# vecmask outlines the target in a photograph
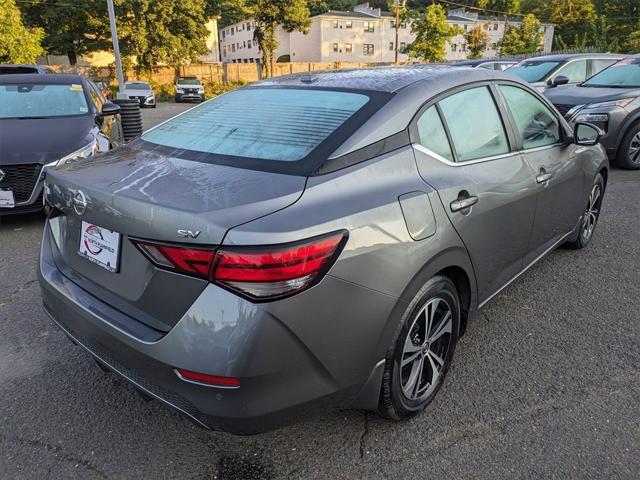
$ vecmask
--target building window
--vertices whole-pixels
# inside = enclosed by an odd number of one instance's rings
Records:
[[[333,20],[333,28],[338,28],[339,24],[338,20]]]
[[[454,43],[452,44],[451,45],[451,51],[453,52],[457,52],[457,45],[458,44]]]
[[[364,44],[363,47],[363,54],[366,55],[373,55],[374,53],[374,45],[372,44]]]
[[[402,29],[406,29],[407,27],[407,26],[406,22],[401,22],[400,24],[400,28]]]
[[[252,44],[251,40],[248,40],[247,43],[247,48],[251,49],[252,48]]]
[[[352,44],[350,43],[346,43],[345,46],[345,52],[348,53],[352,53],[353,49]]]
[[[369,32],[371,33],[375,31],[375,22],[371,22],[367,21],[365,22],[364,23],[364,30],[365,32]]]
[[[405,53],[407,48],[406,42],[401,42],[399,45],[399,52],[401,53]]]
[[[497,43],[493,42],[495,43],[492,43],[491,48],[494,50],[498,49],[497,48]]]
[[[246,25],[246,30],[249,31],[251,30],[251,25],[252,24],[248,23]]]
[[[339,46],[338,48],[338,43],[333,43],[333,52],[338,52]]]
[[[224,40],[225,36],[225,30],[222,30],[222,37]]]
[[[236,32],[239,32],[240,30],[239,26],[236,26]]]
[[[236,47],[235,44],[232,44],[231,47],[231,51],[234,52],[236,51]]]
[[[394,42],[389,42],[389,50],[392,51],[394,50]]]
[[[353,21],[349,20],[345,22],[345,26],[347,29],[351,29],[352,27],[352,22]]]
[[[467,50],[467,46],[464,42],[462,45],[461,43],[461,51],[466,52]]]
[[[466,23],[464,26],[464,31],[467,32],[469,27],[468,23],[467,25]]]
[[[390,27],[393,29],[395,29],[396,26],[395,21],[396,20],[390,20]]]
[[[246,46],[246,41],[243,41],[243,48],[246,48],[247,44]]]
[[[493,30],[496,31],[498,30],[499,26],[499,24],[498,23],[494,23],[493,26]]]

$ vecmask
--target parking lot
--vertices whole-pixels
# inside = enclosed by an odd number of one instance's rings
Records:
[[[459,344],[454,362],[442,391],[425,413],[405,423],[391,423],[372,414],[359,411],[328,412],[268,434],[246,437],[204,431],[156,402],[146,402],[128,385],[112,375],[103,373],[83,350],[73,345],[42,313],[36,269],[43,218],[39,215],[3,218],[0,227],[0,478],[194,478],[198,479],[359,478],[638,478],[640,463],[640,171],[613,170],[610,176],[603,211],[593,242],[583,251],[560,249],[548,256],[492,301],[482,311]],[[157,109],[142,112],[147,128],[190,105],[160,104]]]

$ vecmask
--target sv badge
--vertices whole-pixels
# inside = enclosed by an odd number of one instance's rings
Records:
[[[193,231],[185,229],[178,229],[177,231],[177,235],[182,238],[197,238],[201,232],[199,231]]]

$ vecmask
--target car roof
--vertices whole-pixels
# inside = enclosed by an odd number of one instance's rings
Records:
[[[456,66],[473,65],[477,65],[487,63],[512,63],[520,61],[512,58],[484,58],[486,59],[464,60],[455,62],[450,65]]]
[[[253,84],[245,88],[276,87],[327,88],[394,93],[415,83],[423,81],[438,82],[444,85],[454,85],[462,83],[461,75],[464,75],[464,83],[499,78],[509,79],[512,77],[502,75],[498,72],[485,69],[475,69],[468,67],[456,67],[449,65],[431,65],[427,64],[398,67],[380,67],[299,73],[273,78]]]
[[[47,84],[58,84],[79,83],[83,83],[85,79],[82,75],[74,74],[37,75],[30,73],[28,74],[16,74],[0,75],[0,84],[11,83]]]
[[[564,54],[544,55],[523,59],[520,61],[538,61],[542,60],[557,61],[563,61],[576,58],[623,58],[626,56],[624,54],[602,53],[581,53],[577,54]]]

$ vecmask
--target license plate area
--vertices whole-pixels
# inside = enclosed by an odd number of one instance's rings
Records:
[[[15,208],[15,200],[14,195],[12,190],[4,189],[0,189],[0,208]]]
[[[88,222],[82,221],[78,254],[89,261],[113,273],[117,273],[119,269],[120,246],[121,236],[119,232],[112,231]]]

